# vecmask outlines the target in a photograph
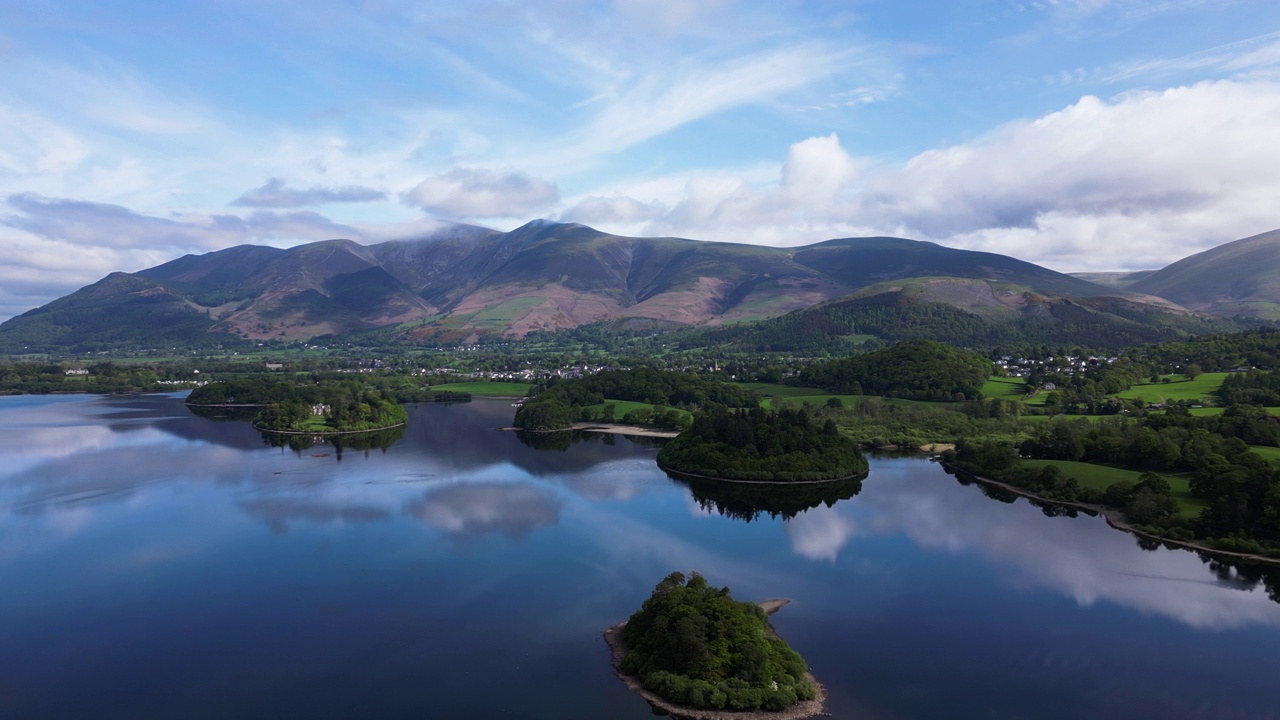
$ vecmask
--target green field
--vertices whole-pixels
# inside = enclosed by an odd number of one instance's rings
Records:
[[[1189,414],[1193,416],[1201,416],[1199,417],[1221,415],[1225,409],[1221,407],[1206,407],[1202,408],[1193,408],[1189,409]],[[1280,407],[1269,407],[1264,409],[1270,414],[1275,415],[1280,415]]]
[[[1040,468],[1049,465],[1056,465],[1066,476],[1074,478],[1082,488],[1104,490],[1112,484],[1124,480],[1128,480],[1136,484],[1143,472],[1090,463],[1056,460],[1023,460],[1024,465]],[[1178,502],[1181,517],[1196,517],[1206,505],[1204,501],[1190,495],[1187,476],[1181,474],[1157,473],[1168,482],[1172,490],[1172,497]]]
[[[1141,399],[1149,403],[1154,403],[1185,400],[1198,400],[1210,403],[1216,402],[1216,393],[1228,373],[1205,373],[1192,380],[1187,380],[1181,375],[1164,376],[1172,379],[1170,383],[1141,384],[1117,394],[1117,397],[1128,399]]]
[[[1026,399],[1026,378],[1014,378],[993,376],[984,383],[982,390],[984,397],[1019,401]]]
[[[478,381],[474,382],[450,383],[430,386],[432,391],[446,391],[468,393],[475,396],[490,397],[524,397],[532,386],[527,383],[493,382]]]
[[[1250,446],[1250,449],[1270,461],[1275,462],[1280,462],[1280,448],[1267,446]]]

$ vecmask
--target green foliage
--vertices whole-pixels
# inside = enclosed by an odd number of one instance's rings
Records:
[[[264,406],[255,419],[255,426],[265,430],[287,432],[347,432],[379,429],[407,422],[407,413],[403,407],[367,383],[351,380],[342,381],[302,382],[257,378],[251,379],[210,383],[191,392],[186,401],[193,405],[256,405]]]
[[[1025,432],[1019,423],[1020,406],[1015,402],[998,400],[978,400],[952,405],[935,405],[893,402],[874,397],[861,400],[853,408],[832,416],[842,433],[857,442],[870,447],[914,447],[934,443],[956,443],[960,438],[999,437],[1009,441],[1022,438]]]
[[[800,372],[799,384],[823,388],[836,393],[847,393],[856,382],[864,393],[911,399],[941,401],[981,399],[983,387],[992,373],[992,363],[983,356],[932,341],[903,341],[890,348],[854,357],[813,364]]]
[[[728,588],[714,589],[696,571],[687,578],[677,571],[663,580],[625,626],[623,634],[628,650],[621,661],[621,671],[639,678],[646,689],[676,703],[707,709],[743,711],[754,710],[780,710],[815,696],[815,687],[804,678],[808,666],[792,648],[770,631],[765,613],[755,604],[732,600]]]
[[[109,362],[97,362],[89,365],[54,363],[18,363],[0,366],[0,393],[25,393],[36,394],[60,392],[112,393],[171,391],[175,384],[185,386],[196,381],[196,376],[188,370],[176,367],[147,364],[121,365]],[[67,371],[72,369],[88,371],[86,375],[68,375]]]
[[[1280,371],[1266,371],[1251,370],[1247,372],[1227,374],[1218,390],[1219,399],[1225,404],[1242,404],[1272,406],[1280,406]]]
[[[715,403],[737,407],[755,407],[760,399],[756,394],[743,386],[702,378],[693,374],[642,367],[631,370],[608,371],[569,380],[553,379],[517,410],[514,421],[515,427],[531,430],[550,430],[567,428],[578,419],[593,421],[598,417],[585,417],[582,413],[595,414],[594,406],[604,406],[605,399],[635,402],[664,407],[651,410],[632,409],[621,419],[625,422],[677,429],[684,423],[681,414],[672,411],[671,406],[692,411]]]
[[[664,446],[658,454],[658,463],[676,472],[727,479],[780,482],[826,480],[861,475],[867,471],[868,465],[856,443],[836,432],[821,428],[812,422],[806,409],[767,411],[759,408],[732,411],[722,406],[717,406],[706,412],[696,414],[691,428]]]
[[[1183,517],[1168,480],[1147,471],[1130,487],[1101,490],[1080,487],[1073,478],[1053,477],[1046,466],[1035,468],[1022,465],[1011,445],[989,441],[959,443],[952,459],[956,466],[999,479],[1056,500],[1105,503],[1124,510],[1131,520],[1173,539],[1194,539],[1237,547],[1243,542],[1260,549],[1280,551],[1280,470],[1250,449],[1249,444],[1280,444],[1280,419],[1252,406],[1232,406],[1219,416],[1196,417],[1184,412],[1154,414],[1141,418],[1112,418],[1094,422],[1057,419],[1031,428],[1031,436],[1018,448],[1022,456],[1071,462],[1076,461],[1154,471],[1187,473],[1190,494],[1204,503],[1204,508],[1194,520]]]

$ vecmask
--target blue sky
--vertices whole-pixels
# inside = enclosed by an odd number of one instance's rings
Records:
[[[0,17],[0,319],[27,310],[117,270],[134,271],[189,253],[253,242],[283,246],[340,236],[367,243],[422,235],[446,220],[508,229],[538,217],[580,222],[620,234],[665,235],[788,246],[845,236],[890,234],[1012,255],[1064,271],[1152,268],[1227,241],[1280,227],[1280,2],[1244,0],[1010,0],[782,2],[644,0],[524,2],[87,2],[6,0]]]

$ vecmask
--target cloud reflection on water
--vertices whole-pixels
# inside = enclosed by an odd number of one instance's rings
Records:
[[[513,540],[521,540],[536,529],[559,524],[562,503],[553,491],[533,484],[484,481],[452,484],[426,491],[421,499],[407,506],[406,512],[425,524],[443,531],[457,541],[472,542],[496,533]]]
[[[1272,601],[1263,587],[1254,587],[1228,572],[1221,577],[1194,552],[1161,550],[1150,553],[1139,547],[1133,536],[1110,528],[1101,518],[1051,518],[1022,498],[1011,505],[990,500],[975,486],[964,486],[932,465],[916,460],[874,461],[862,495],[831,508],[817,507],[787,522],[787,534],[793,553],[806,558],[832,560],[862,531],[882,535],[903,533],[921,547],[955,554],[975,553],[1008,572],[1014,586],[1059,592],[1083,606],[1106,602],[1169,618],[1200,629],[1224,629],[1255,625],[1280,626],[1280,605]]]

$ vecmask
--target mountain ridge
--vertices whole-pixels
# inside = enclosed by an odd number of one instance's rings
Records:
[[[472,341],[485,337],[521,338],[530,332],[563,330],[594,323],[654,323],[660,326],[719,326],[773,318],[845,298],[898,291],[915,304],[938,303],[964,309],[994,322],[1048,312],[1046,301],[1112,298],[1123,304],[1175,314],[1187,312],[1173,303],[1139,294],[1143,280],[1132,284],[1136,292],[1096,284],[1008,256],[945,247],[936,243],[891,237],[837,238],[804,246],[782,248],[671,237],[628,237],[602,232],[584,225],[539,220],[505,233],[473,225],[445,225],[421,237],[362,245],[347,239],[324,240],[287,249],[243,245],[200,255],[188,255],[133,274],[118,273],[0,325],[0,350],[37,346],[71,347],[83,336],[99,347],[167,337],[163,327],[137,328],[131,319],[112,335],[110,318],[128,318],[141,302],[162,306],[174,329],[169,341],[187,344],[201,334],[223,338],[300,340],[394,326],[403,341],[413,343]]]

